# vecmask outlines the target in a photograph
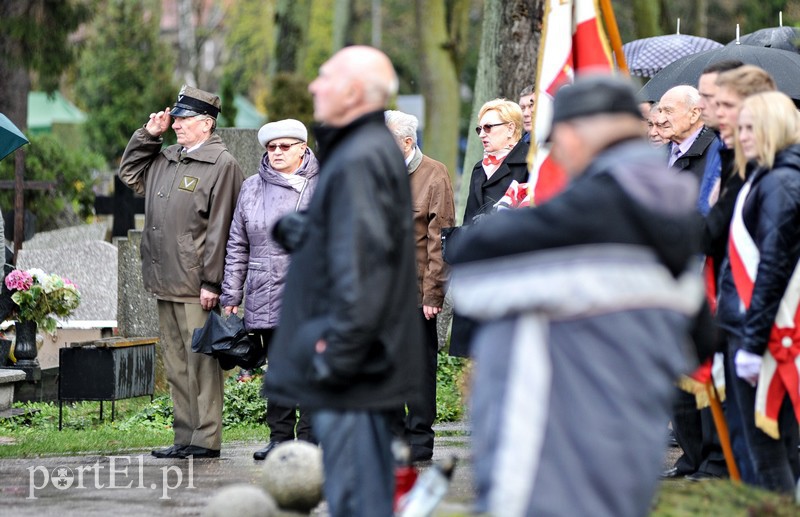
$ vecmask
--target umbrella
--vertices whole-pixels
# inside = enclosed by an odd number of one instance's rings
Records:
[[[745,45],[766,47],[794,52],[798,52],[798,43],[800,40],[800,29],[793,27],[772,27],[759,30],[742,36],[738,39],[738,43]],[[731,45],[737,44],[737,39],[728,44]]]
[[[645,38],[632,41],[623,45],[623,50],[629,70],[632,75],[643,77],[651,77],[669,64],[682,57],[723,46],[719,43],[709,39],[695,36],[679,34],[668,35]]]
[[[260,340],[251,340],[242,319],[233,314],[225,318],[215,311],[211,311],[204,326],[193,331],[192,342],[192,351],[217,358],[222,369],[229,370],[236,366],[249,369],[264,365],[266,358],[266,350]]]
[[[771,74],[775,81],[778,89],[796,101],[800,100],[800,54],[783,50],[747,45],[727,45],[720,48],[684,57],[667,66],[646,83],[639,93],[642,101],[658,101],[665,92],[674,86],[684,84],[696,86],[703,69],[709,65],[724,60],[739,60],[745,63],[759,66]]]
[[[6,116],[0,113],[0,160],[1,160],[21,146],[30,142],[23,134]]]

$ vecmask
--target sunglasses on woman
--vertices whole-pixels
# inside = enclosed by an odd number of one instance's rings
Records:
[[[306,143],[302,141],[298,141],[290,144],[284,143],[277,144],[273,143],[268,144],[266,147],[269,152],[275,152],[278,147],[284,152],[288,151],[292,146],[299,144]]]
[[[483,124],[485,125],[475,127],[476,134],[479,135],[481,134],[481,130],[483,130],[486,134],[490,134],[493,127],[504,125],[508,124],[510,122],[502,122],[504,123],[487,124]]]

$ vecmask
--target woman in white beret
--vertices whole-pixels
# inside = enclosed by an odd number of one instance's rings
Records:
[[[317,159],[307,145],[307,128],[299,121],[292,118],[266,124],[258,132],[259,143],[265,150],[258,172],[244,181],[230,229],[220,304],[224,307],[226,314],[237,313],[246,291],[244,324],[253,337],[260,339],[268,352],[269,342],[278,323],[285,277],[289,266],[289,254],[272,238],[272,228],[281,217],[290,212],[305,209],[317,184],[319,165]],[[296,439],[314,442],[307,413],[301,410],[298,422],[294,407],[283,407],[268,400],[266,418],[270,433],[269,444],[254,453],[254,459],[263,460],[279,442]]]

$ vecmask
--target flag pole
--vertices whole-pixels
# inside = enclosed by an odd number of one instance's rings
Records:
[[[740,473],[736,464],[733,453],[728,428],[716,389],[712,378],[705,383],[705,387],[708,397],[713,419],[720,442],[730,479],[735,483],[741,483],[741,478]]]
[[[606,24],[607,31],[616,59],[618,68],[626,75],[630,75],[622,48],[622,42],[617,24],[612,7],[611,0],[600,0],[602,14]]]

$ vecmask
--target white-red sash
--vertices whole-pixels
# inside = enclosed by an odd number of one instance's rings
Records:
[[[796,417],[800,423],[800,313],[800,268],[796,265],[781,301],[763,358],[756,394],[755,417],[756,425],[767,434],[776,439],[780,437],[777,419],[784,396],[788,392],[793,404]],[[747,181],[743,187],[737,198],[731,224],[729,247],[729,258],[735,286],[745,308],[749,310],[760,258],[759,250],[745,226],[742,214],[743,206],[751,188],[751,182]]]

